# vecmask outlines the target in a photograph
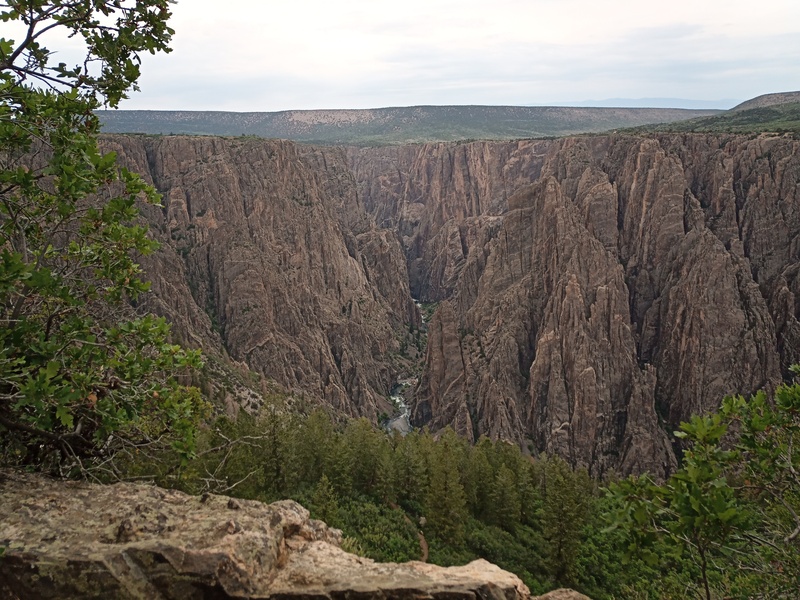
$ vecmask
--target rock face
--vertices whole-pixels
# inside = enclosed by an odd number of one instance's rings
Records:
[[[338,546],[342,533],[308,517],[308,512],[294,501],[282,501],[270,505],[212,495],[197,497],[145,485],[119,484],[111,486],[57,482],[34,476],[0,471],[0,545],[7,549],[0,563],[0,593],[19,600],[57,598],[91,599],[107,598],[161,600],[244,598],[301,598],[332,599],[360,597],[404,599],[423,598],[521,600],[531,598],[525,585],[515,576],[481,559],[462,567],[443,568],[421,563],[381,564],[343,552]]]
[[[443,300],[452,294],[469,249],[474,246],[485,222],[507,210],[507,199],[520,187],[538,178],[550,143],[545,141],[525,140],[511,143],[480,142],[455,144],[442,143],[383,148],[349,149],[349,157],[364,206],[374,217],[378,225],[397,230],[405,246],[412,292],[415,297],[427,301]]]
[[[663,476],[671,470],[675,458],[663,432],[693,414],[714,409],[725,394],[775,386],[798,359],[800,242],[800,157],[798,142],[789,138],[688,135],[652,137],[605,136],[513,144],[487,143],[350,152],[365,205],[380,223],[398,228],[405,245],[413,291],[425,300],[443,300],[430,325],[428,351],[413,410],[414,423],[438,429],[448,424],[472,439],[480,435],[513,439],[538,451],[556,452],[599,475],[611,468],[624,473],[647,470]]]
[[[148,177],[163,196],[163,208],[144,208],[152,229],[162,242],[162,251],[143,262],[154,289],[151,308],[169,317],[180,337],[190,343],[214,348],[290,390],[322,401],[342,413],[375,419],[389,407],[386,398],[399,368],[393,361],[403,338],[420,320],[410,297],[401,245],[392,231],[376,229],[358,201],[355,184],[342,150],[319,150],[279,141],[173,137],[149,138],[119,136],[104,140],[107,148],[116,152],[124,164]]]
[[[539,597],[537,600],[590,600],[588,597],[572,590],[562,588],[550,592]]]
[[[390,408],[385,397],[409,363],[401,355],[421,321],[411,298],[441,303],[430,324],[428,349],[411,408],[414,424],[437,430],[449,425],[472,440],[482,435],[513,440],[535,452],[557,453],[599,475],[607,471],[669,473],[676,461],[665,434],[692,414],[714,409],[724,395],[775,386],[800,357],[800,142],[788,138],[689,134],[643,137],[618,135],[515,142],[481,142],[371,148],[316,148],[279,141],[173,137],[161,138],[112,137],[106,141],[130,166],[148,175],[164,196],[164,208],[146,208],[146,215],[165,247],[145,264],[155,288],[150,306],[175,322],[179,335],[190,343],[213,348],[286,387],[350,415],[376,416]]]

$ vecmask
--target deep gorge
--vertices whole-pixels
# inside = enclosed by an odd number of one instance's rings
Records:
[[[244,138],[109,136],[103,143],[163,193],[163,208],[142,208],[162,249],[142,262],[154,288],[147,307],[171,319],[178,339],[241,364],[286,388],[345,414],[373,420],[391,408],[387,397],[396,380],[407,375],[415,360],[407,351],[422,323],[413,299],[440,303],[428,326],[428,343],[411,406],[413,424],[437,430],[449,425],[472,441],[482,435],[513,441],[534,452],[556,453],[600,476],[606,472],[668,474],[676,462],[667,434],[691,414],[715,409],[723,395],[773,387],[786,376],[800,349],[800,211],[798,142],[784,136],[683,135],[593,136],[534,141],[451,143],[370,148],[312,147],[289,142]]]

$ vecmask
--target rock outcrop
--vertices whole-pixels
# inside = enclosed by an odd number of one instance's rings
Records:
[[[416,298],[427,301],[441,301],[452,294],[469,249],[480,236],[484,224],[494,222],[490,217],[506,212],[508,198],[523,185],[538,179],[550,142],[538,140],[524,140],[517,142],[501,143],[483,142],[448,144],[444,143],[382,148],[350,149],[348,155],[365,209],[373,215],[378,225],[397,230],[405,246],[412,292]]]
[[[112,486],[58,482],[36,476],[0,471],[0,547],[6,548],[0,563],[0,594],[17,600],[115,598],[121,599],[176,600],[239,598],[295,598],[340,599],[358,597],[404,599],[427,598],[507,600],[531,598],[520,579],[481,559],[462,567],[444,568],[417,562],[402,564],[382,564],[348,554],[338,547],[342,533],[310,518],[308,512],[294,501],[284,501],[268,504],[213,495],[195,497],[146,485],[118,484]]]

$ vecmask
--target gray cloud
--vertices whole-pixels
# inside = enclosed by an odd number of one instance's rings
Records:
[[[280,18],[295,19],[294,8],[283,8],[286,14],[270,14],[261,4],[252,21],[268,13],[270,22],[208,21],[201,10],[204,0],[183,1],[177,6],[175,26],[179,33],[174,54],[145,59],[141,84],[144,91],[125,103],[123,108],[176,109],[277,110],[296,108],[357,108],[419,104],[547,104],[579,98],[676,97],[702,99],[745,98],[772,91],[800,89],[800,6],[780,0],[757,23],[744,11],[741,0],[705,0],[702,10],[718,4],[714,19],[699,22],[693,3],[683,0],[665,6],[662,25],[658,15],[643,18],[640,4],[621,0],[610,2],[619,15],[604,16],[593,29],[586,20],[599,14],[596,4],[577,0],[525,2],[498,1],[499,17],[490,13],[495,7],[468,2],[425,2],[410,0],[407,7],[365,3],[335,11],[333,6],[306,2],[307,8],[331,11],[307,20],[280,22]],[[232,0],[233,4],[245,5],[248,0]]]

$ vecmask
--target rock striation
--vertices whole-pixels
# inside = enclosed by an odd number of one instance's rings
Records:
[[[440,301],[452,295],[459,274],[464,265],[468,251],[481,237],[484,225],[506,211],[508,198],[520,187],[538,179],[550,142],[538,140],[523,140],[509,143],[480,142],[451,144],[441,143],[393,147],[349,149],[348,156],[363,204],[379,226],[396,229],[406,249],[411,289],[414,297],[426,301]]]
[[[666,433],[693,414],[714,409],[724,395],[772,387],[789,375],[788,366],[800,360],[800,142],[788,136],[666,135],[614,135],[506,142],[442,143],[372,148],[320,148],[270,140],[172,137],[109,137],[106,142],[128,165],[145,174],[164,195],[163,208],[146,207],[146,216],[164,246],[144,263],[155,289],[148,306],[172,319],[182,340],[209,348],[297,393],[326,404],[343,414],[371,417],[391,410],[386,397],[401,374],[408,375],[412,358],[402,350],[415,345],[420,318],[412,299],[440,303],[429,327],[428,345],[411,406],[414,424],[438,430],[449,425],[472,440],[482,435],[512,440],[534,452],[557,453],[597,475],[607,472],[668,474],[676,460]]]
[[[392,231],[377,229],[359,202],[343,149],[313,149],[281,141],[174,137],[155,138],[118,136],[105,139],[106,149],[115,151],[124,165],[146,175],[163,196],[163,207],[144,207],[145,215],[162,245],[160,253],[143,261],[154,290],[149,308],[170,318],[179,337],[190,344],[212,348],[296,393],[320,400],[342,414],[372,418],[389,409],[387,395],[395,380],[400,343],[419,322],[419,315],[410,295],[401,245]]]
[[[380,222],[397,228],[405,244],[413,291],[425,300],[442,301],[431,323],[426,360],[413,408],[414,423],[438,429],[449,424],[472,440],[481,435],[513,439],[535,451],[556,452],[599,475],[606,471],[669,473],[675,456],[663,433],[695,413],[713,410],[726,393],[747,393],[776,385],[798,359],[798,273],[800,258],[800,144],[787,136],[692,135],[603,136],[511,144],[485,142],[411,149],[362,149],[349,155],[366,206]]]
[[[519,578],[481,559],[461,567],[444,568],[417,562],[402,564],[382,564],[348,554],[339,548],[342,533],[310,518],[307,510],[291,500],[268,504],[213,495],[196,497],[147,485],[121,484],[106,486],[75,482],[58,482],[35,476],[4,471],[0,473],[0,545],[6,549],[0,564],[0,594],[19,600],[57,598],[118,598],[122,600],[176,600],[242,598],[294,598],[341,599],[358,597],[404,599],[427,598],[506,600],[530,598],[528,590]]]

